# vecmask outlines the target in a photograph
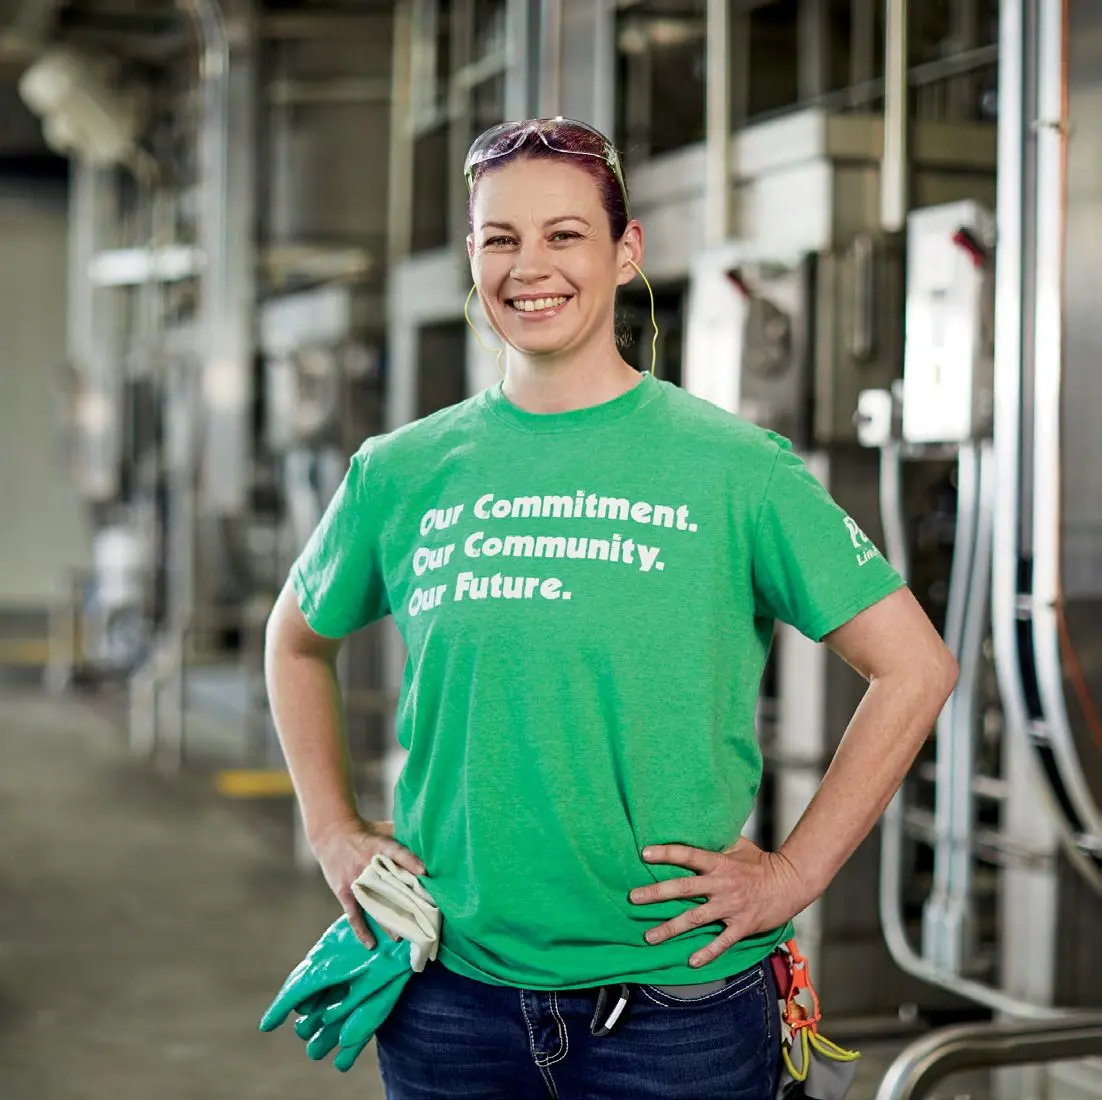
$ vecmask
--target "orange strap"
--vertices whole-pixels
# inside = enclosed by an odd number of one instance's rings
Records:
[[[788,941],[784,946],[784,952],[787,956],[790,979],[788,991],[785,1000],[784,1019],[789,1028],[795,1032],[808,1027],[815,1034],[821,1017],[818,995],[811,982],[806,959],[800,953],[794,939]],[[797,999],[805,989],[809,992],[811,1003],[811,1010],[799,1003]]]

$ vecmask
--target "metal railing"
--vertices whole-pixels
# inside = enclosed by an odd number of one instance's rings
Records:
[[[1102,1012],[1079,1017],[1056,1019],[1044,1022],[967,1024],[939,1030],[921,1038],[905,1048],[890,1066],[876,1093],[876,1100],[919,1100],[930,1095],[937,1084],[956,1073],[971,1070],[1048,1063],[1102,1056]]]

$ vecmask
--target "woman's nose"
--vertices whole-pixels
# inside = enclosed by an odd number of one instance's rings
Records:
[[[514,279],[521,282],[535,282],[547,277],[550,273],[544,250],[537,243],[529,244],[522,243],[515,255],[515,260],[511,274]]]

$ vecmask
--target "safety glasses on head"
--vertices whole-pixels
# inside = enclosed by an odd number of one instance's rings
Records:
[[[566,155],[592,157],[604,161],[619,185],[624,199],[625,209],[630,217],[628,196],[618,153],[610,141],[599,131],[585,123],[559,117],[547,118],[502,123],[488,129],[473,142],[467,154],[464,166],[464,174],[468,190],[472,189],[476,170],[482,164],[513,153],[534,135],[552,151]]]

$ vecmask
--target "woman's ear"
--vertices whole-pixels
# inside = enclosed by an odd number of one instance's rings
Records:
[[[617,245],[620,259],[620,269],[618,273],[617,284],[622,286],[632,281],[637,276],[637,268],[642,266],[643,258],[643,230],[641,224],[633,219],[628,225],[623,235]]]

